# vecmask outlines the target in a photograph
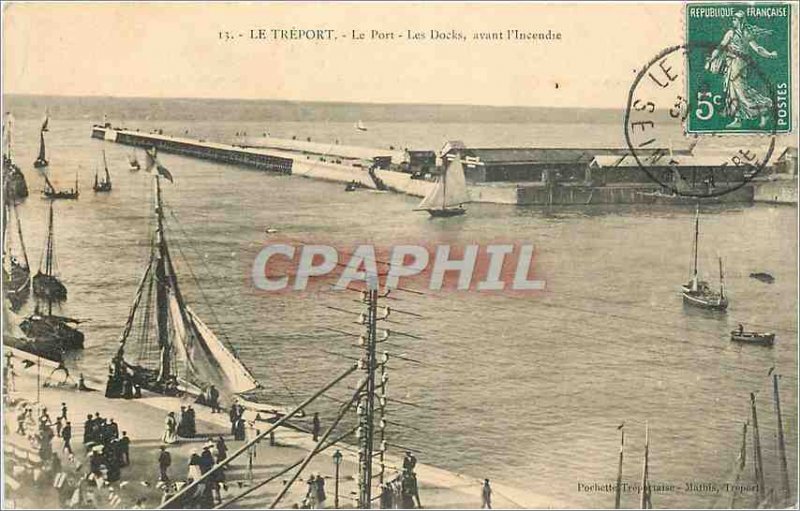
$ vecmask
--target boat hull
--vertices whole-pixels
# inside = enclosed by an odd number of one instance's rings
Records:
[[[735,330],[731,332],[731,341],[735,342],[768,346],[773,346],[775,338],[775,333],[742,332],[740,332]]]
[[[43,196],[48,199],[54,199],[52,200],[60,199],[73,200],[77,200],[79,196],[79,192],[52,192],[44,191]]]
[[[684,304],[687,305],[708,310],[721,311],[726,311],[728,306],[728,300],[723,297],[698,294],[684,291],[682,294]]]
[[[4,280],[5,297],[10,301],[11,306],[11,310],[15,312],[21,308],[27,300],[30,294],[30,273],[28,268],[15,262],[12,262],[10,275],[4,270],[3,274]]]
[[[102,183],[93,187],[94,192],[99,193],[107,192],[111,192],[112,188],[110,183]]]
[[[466,212],[466,210],[462,208],[448,208],[444,209],[428,209],[426,210],[431,216],[437,218],[445,218],[464,215]]]
[[[28,351],[50,358],[57,357],[57,361],[65,351],[84,349],[84,334],[70,325],[61,317],[40,315],[34,314],[23,320],[20,324],[20,328],[25,335],[30,338]]]
[[[12,200],[16,200],[26,198],[29,194],[26,180],[23,174],[17,165],[7,159],[5,159],[3,163],[3,168],[5,175],[5,184],[7,197]]]
[[[34,161],[33,166],[38,169],[47,167],[49,164],[48,160],[42,159],[38,159]]]

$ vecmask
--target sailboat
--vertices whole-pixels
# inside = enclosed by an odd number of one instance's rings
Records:
[[[40,141],[39,152],[36,160],[34,161],[33,166],[36,168],[43,168],[48,167],[49,163],[46,158],[46,152],[44,134],[48,130],[49,118],[48,114],[46,112],[44,120],[40,129]]]
[[[26,198],[29,193],[25,177],[20,168],[13,160],[12,145],[12,138],[13,118],[10,112],[7,112],[5,119],[3,134],[3,155],[2,159],[3,179],[3,186],[7,193],[6,197],[13,201]]]
[[[367,127],[365,126],[361,120],[360,120],[355,124],[355,128],[360,131],[367,131]]]
[[[28,299],[30,292],[30,266],[23,238],[20,217],[13,202],[6,202],[4,210],[4,233],[5,237],[3,247],[3,282],[6,298],[10,301],[12,311],[17,311]],[[9,229],[8,215],[12,210],[15,217],[16,229],[21,255],[15,255],[12,243],[13,236]]]
[[[725,295],[723,266],[721,257],[719,260],[719,274],[720,282],[719,293],[711,288],[708,282],[699,280],[698,271],[699,224],[699,206],[696,211],[695,224],[695,233],[693,245],[693,271],[691,279],[687,283],[682,286],[682,294],[684,304],[706,309],[722,311],[726,310],[729,303]]]
[[[68,190],[56,190],[52,183],[50,181],[46,174],[43,174],[45,182],[45,187],[42,192],[45,198],[52,199],[78,199],[79,195],[79,189],[78,174],[76,171],[75,188]]]
[[[434,217],[449,217],[462,215],[467,211],[461,206],[465,203],[469,202],[469,198],[462,164],[460,158],[456,157],[447,164],[435,186],[415,209],[415,211],[424,210]]]
[[[52,360],[61,360],[66,351],[76,349],[82,349],[84,344],[84,335],[75,327],[80,321],[76,319],[53,314],[53,304],[65,300],[67,295],[66,288],[54,275],[53,203],[51,200],[48,221],[48,231],[43,262],[33,281],[34,296],[38,299],[36,304],[34,313],[25,318],[19,325],[20,329],[29,339],[20,348]]]
[[[34,296],[55,302],[66,300],[67,296],[67,289],[55,275],[55,251],[53,200],[51,201],[49,209],[47,233],[45,243],[44,252],[38,272],[32,279]]]
[[[121,335],[118,350],[112,361],[108,389],[117,389],[111,393],[117,396],[123,381],[131,381],[148,390],[167,395],[187,394],[202,398],[208,385],[214,385],[222,396],[229,397],[255,389],[258,383],[232,350],[226,346],[187,304],[181,292],[165,232],[160,176],[155,175],[155,234],[152,239],[150,255]]]
[[[134,152],[132,152],[132,153],[128,155],[129,169],[131,172],[139,171],[141,167],[139,162]]]
[[[103,159],[105,176],[104,180],[99,180],[97,171],[95,171],[95,176],[93,188],[94,192],[110,192],[112,189],[112,184],[107,163],[105,151],[103,149]]]

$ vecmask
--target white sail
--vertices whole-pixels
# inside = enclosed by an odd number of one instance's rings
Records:
[[[417,209],[443,209],[457,206],[469,202],[469,197],[466,185],[466,181],[462,164],[460,158],[455,158],[447,164],[442,175],[437,182],[435,187],[429,193],[420,203]]]
[[[210,356],[210,362],[214,363],[218,371],[218,380],[217,384],[234,393],[242,393],[256,388],[258,384],[249,371],[242,363],[216,336],[188,306],[184,309],[193,323],[199,337],[198,341],[203,345],[194,347],[201,350]]]

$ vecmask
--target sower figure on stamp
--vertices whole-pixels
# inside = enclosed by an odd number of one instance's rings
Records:
[[[750,70],[751,61],[748,57],[751,51],[763,58],[773,59],[777,57],[777,52],[768,50],[758,44],[756,39],[762,36],[769,35],[773,32],[746,23],[744,12],[740,10],[735,13],[732,19],[732,28],[726,32],[718,47],[713,50],[705,65],[705,69],[715,74],[724,74],[725,110],[726,116],[735,118],[726,128],[738,128],[742,126],[742,120],[760,118],[759,127],[764,128],[767,124],[768,117],[773,104],[772,99],[758,89],[751,83]]]

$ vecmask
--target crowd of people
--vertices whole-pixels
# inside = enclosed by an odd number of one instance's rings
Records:
[[[407,451],[403,460],[403,471],[397,477],[382,485],[380,497],[380,509],[407,509],[422,508],[417,481],[417,476],[415,470],[417,460],[411,451]]]
[[[89,472],[96,478],[103,478],[109,482],[115,482],[119,480],[121,475],[121,468],[130,465],[130,439],[125,431],[120,432],[119,426],[113,418],[107,419],[100,416],[99,411],[93,415],[89,414],[84,424],[83,443],[89,455]]]
[[[209,438],[200,450],[193,450],[189,458],[186,479],[173,481],[169,475],[172,459],[166,445],[162,445],[158,454],[159,476],[159,486],[163,492],[163,503],[178,491],[187,485],[199,480],[217,464],[227,459],[228,448],[223,436],[219,435],[216,439]],[[214,472],[212,476],[200,483],[186,501],[190,507],[207,509],[222,502],[221,495],[221,489],[227,488],[224,467]]]

